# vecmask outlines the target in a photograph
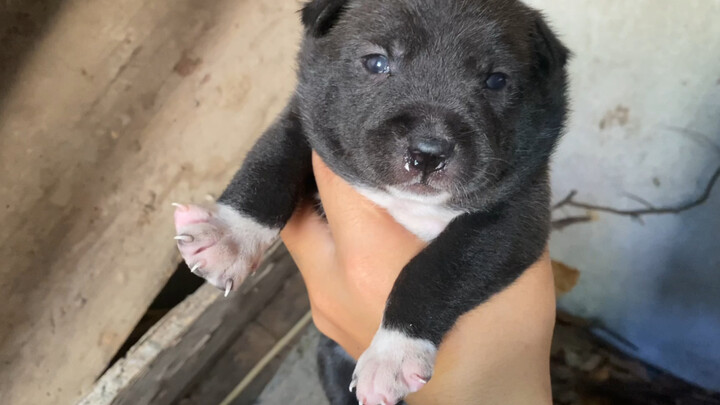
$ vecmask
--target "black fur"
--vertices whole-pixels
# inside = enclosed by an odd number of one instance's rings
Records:
[[[537,260],[543,252],[549,227],[549,213],[540,209],[530,209],[533,205],[544,206],[549,205],[549,195],[545,178],[540,178],[507,201],[496,205],[492,210],[471,213],[457,218],[425,249],[412,260],[403,270],[396,281],[385,310],[383,325],[389,329],[400,330],[411,336],[427,339],[438,345],[460,315],[472,309],[513,282],[523,271]]]
[[[458,318],[510,284],[543,253],[549,231],[549,202],[548,169],[550,156],[563,129],[566,116],[566,64],[569,53],[537,12],[516,0],[314,0],[301,10],[306,33],[300,52],[297,91],[279,121],[264,134],[220,200],[272,227],[282,227],[307,189],[303,186],[310,175],[310,151],[315,149],[331,169],[354,185],[379,190],[391,185],[418,194],[448,192],[447,208],[467,212],[454,219],[428,246],[404,268],[394,286],[386,307],[383,326],[439,344]],[[456,146],[444,169],[425,174],[417,184],[413,183],[416,174],[406,169],[409,144],[429,137],[442,139]],[[347,363],[327,361],[328,347],[322,347],[319,359],[326,379],[346,383]],[[372,54],[386,54],[391,64],[391,74],[372,75],[363,68],[363,57]],[[486,77],[495,72],[507,74],[508,84],[502,91],[485,88]],[[336,378],[329,372],[328,364],[339,366]]]
[[[323,335],[321,335],[317,350],[317,361],[319,374],[323,389],[331,405],[357,405],[357,401],[355,397],[347,388],[350,384],[352,375],[355,367],[355,363],[349,355],[335,342]]]
[[[231,206],[252,217],[258,222],[272,228],[282,228],[292,215],[298,201],[305,193],[308,188],[307,182],[312,173],[311,162],[311,150],[303,131],[296,103],[293,99],[281,114],[279,118],[261,137],[246,158],[241,170],[237,172],[230,184],[217,201]]]
[[[306,29],[306,32],[311,36],[316,37],[320,37],[326,34],[332,27],[338,19],[340,14],[343,12],[348,2],[347,1],[327,0],[317,0],[306,3],[301,12],[301,20]]]
[[[497,0],[460,2],[436,0],[394,1],[339,1],[347,10],[331,25],[336,28],[321,37],[307,37],[300,52],[298,93],[305,126],[313,147],[333,170],[355,183],[378,187],[403,181],[406,175],[402,156],[406,150],[406,136],[427,125],[428,118],[456,139],[461,148],[455,157],[456,164],[429,182],[441,188],[456,189],[451,205],[462,209],[483,210],[523,188],[534,174],[544,169],[564,120],[565,102],[565,72],[560,67],[568,52],[548,30],[539,13],[515,1]],[[395,58],[396,74],[380,78],[366,74],[359,62],[364,54],[376,53],[383,48],[388,54],[403,53]],[[493,70],[501,70],[510,75],[510,86],[503,92],[483,91],[485,77]]]

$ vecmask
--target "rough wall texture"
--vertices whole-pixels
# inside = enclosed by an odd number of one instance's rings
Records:
[[[575,54],[571,67],[573,111],[569,131],[555,158],[553,184],[556,202],[577,189],[576,201],[622,209],[673,207],[699,198],[720,165],[720,24],[720,1],[588,0],[529,0],[532,5],[543,10]],[[555,218],[589,215],[593,221],[572,225],[554,233],[551,244],[553,257],[581,270],[580,284],[560,302],[563,307],[583,316],[593,317],[637,347],[624,346],[639,356],[682,377],[711,388],[720,389],[720,214],[720,183],[699,207],[680,213],[634,217],[567,207],[555,211]]]

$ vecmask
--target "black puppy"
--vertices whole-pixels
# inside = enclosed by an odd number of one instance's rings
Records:
[[[331,169],[388,212],[401,224],[430,244],[403,269],[388,299],[381,328],[355,367],[350,387],[363,405],[392,404],[423,387],[432,374],[437,347],[458,318],[510,284],[543,253],[549,230],[548,168],[550,155],[563,128],[566,114],[566,50],[536,11],[514,0],[313,0],[301,10],[306,33],[298,59],[299,81],[295,94],[275,124],[264,133],[214,209],[179,205],[175,215],[179,248],[193,271],[229,294],[253,270],[262,254],[290,217],[299,201],[312,191],[307,185],[312,176],[310,152],[314,149]],[[326,354],[336,349],[328,345]]]

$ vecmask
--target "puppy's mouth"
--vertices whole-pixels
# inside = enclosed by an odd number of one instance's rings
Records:
[[[450,161],[444,158],[431,161],[427,160],[421,163],[411,156],[405,158],[403,166],[396,169],[397,181],[395,187],[406,192],[426,196],[430,196],[440,194],[446,192],[449,185],[452,181],[454,171],[451,166]]]
[[[393,187],[406,193],[429,197],[447,193],[451,180],[448,173],[443,170],[426,173],[406,173],[400,184],[399,182]]]
[[[434,195],[439,194],[443,191],[425,183],[414,183],[412,184],[408,184],[398,187],[404,191],[416,194],[423,195]]]

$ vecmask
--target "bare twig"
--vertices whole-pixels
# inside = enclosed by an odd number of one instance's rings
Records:
[[[588,215],[585,216],[571,217],[564,218],[557,220],[552,221],[551,226],[553,230],[562,230],[567,227],[576,224],[581,223],[585,223],[593,221],[593,217]]]
[[[643,198],[631,193],[625,193],[625,196],[630,199],[641,204],[650,209],[655,209],[656,207],[652,204]]]
[[[572,190],[566,197],[554,205],[553,204],[552,211],[558,210],[557,209],[561,208],[571,202],[574,197],[577,193],[577,191],[576,190]]]
[[[694,208],[701,205],[707,201],[720,175],[720,166],[711,177],[702,194],[697,198],[689,202],[672,207],[649,207],[641,209],[624,210],[611,207],[575,201],[574,197],[578,193],[574,190],[565,198],[553,206],[553,211],[566,206],[596,211],[605,212],[617,215],[629,216],[637,218],[646,215],[677,214]]]

